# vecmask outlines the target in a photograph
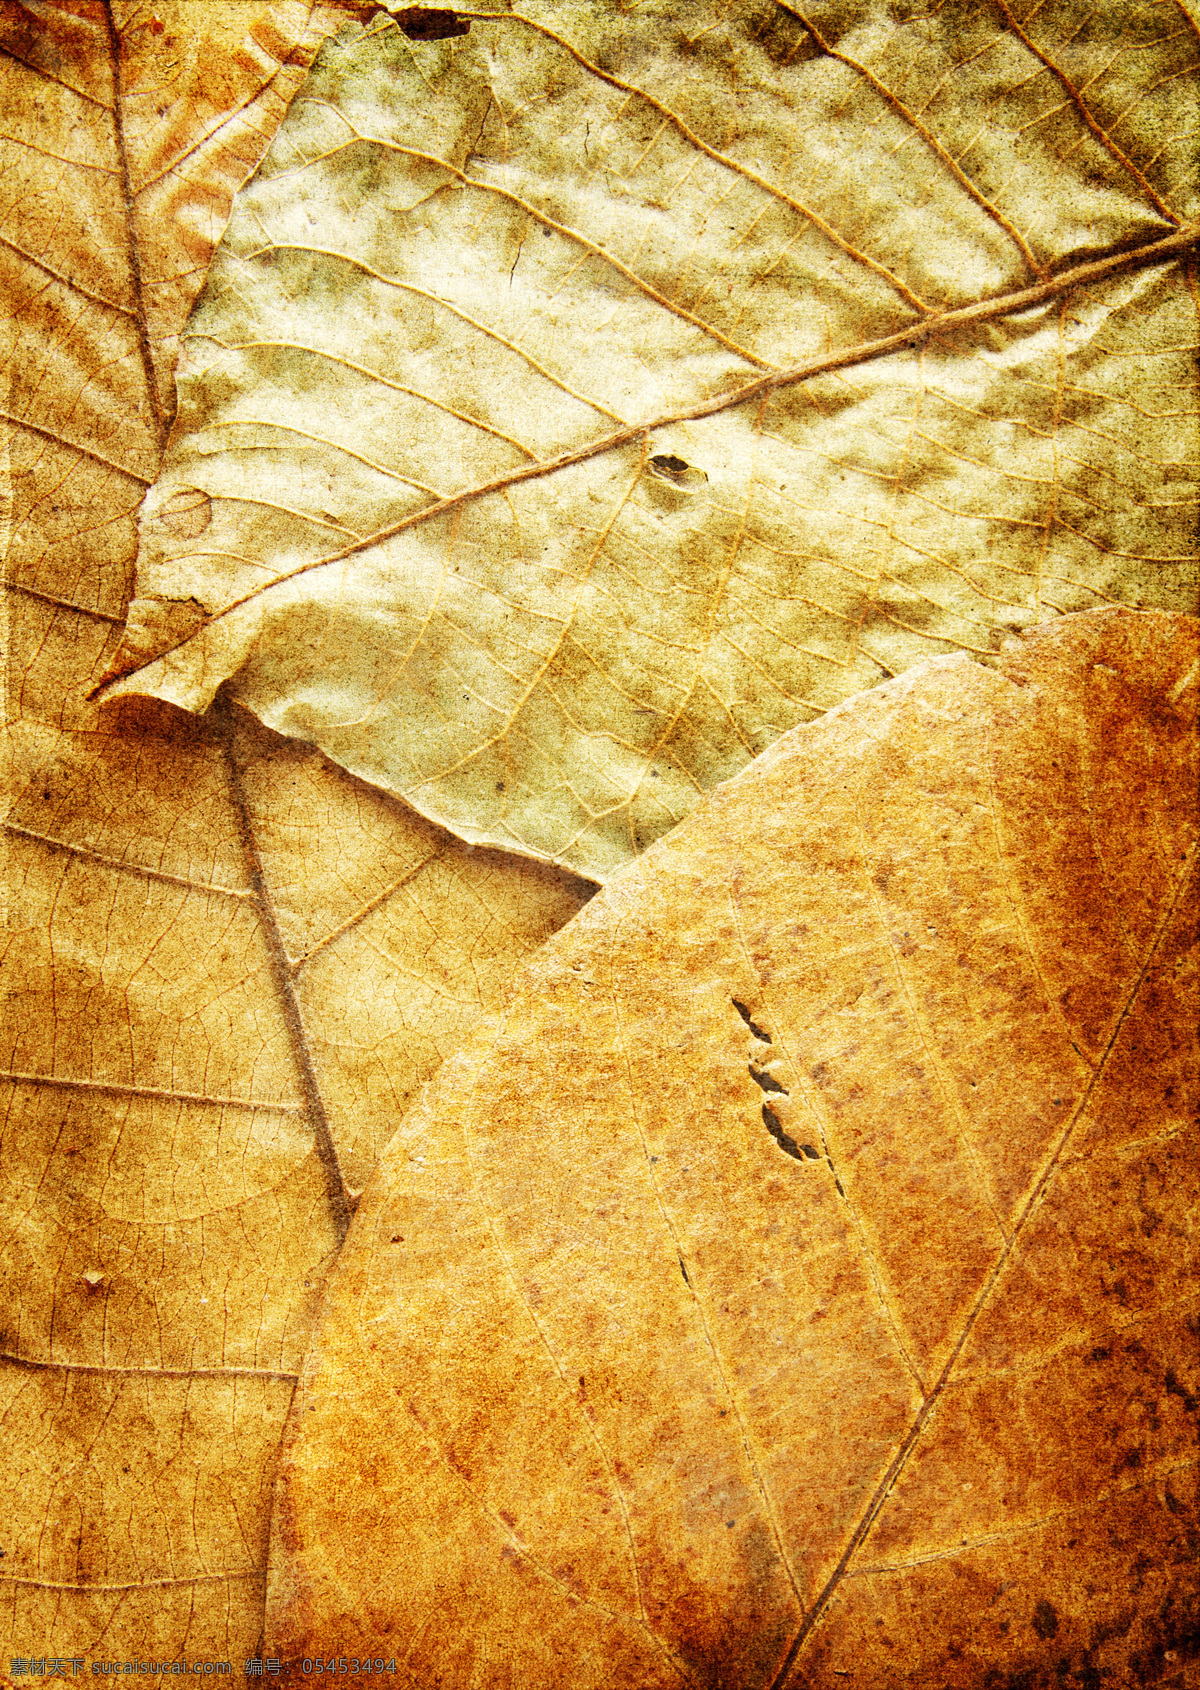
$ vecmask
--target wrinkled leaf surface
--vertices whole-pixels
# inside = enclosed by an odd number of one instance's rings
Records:
[[[1107,610],[1023,636],[988,669],[956,656],[920,667],[785,737],[619,877],[532,960],[510,1010],[444,1066],[390,1143],[334,1270],[293,1411],[274,1525],[267,1635],[298,1658],[339,1634],[399,1657],[414,1685],[624,1687],[942,1686],[1172,1683],[1195,1647],[1197,1476],[1196,1136],[1198,623],[1188,618]]]
[[[1195,239],[1198,30],[1182,8],[1141,2],[1103,11],[1066,0],[1017,16],[1007,5],[880,8],[863,0],[612,5],[531,3],[443,39],[417,40],[383,18],[329,42],[233,218],[185,340],[178,426],[145,507],[123,685],[202,710],[225,678],[248,708],[471,841],[515,848],[603,879],[789,727],[937,651],[993,652],[1008,632],[1109,602],[1194,610],[1196,304],[1188,279]]]
[[[111,661],[133,572],[136,506],[155,473],[173,399],[174,347],[237,188],[256,165],[322,36],[346,21],[343,11],[292,3],[170,4],[0,7],[0,75],[5,193],[0,223],[4,347],[6,798],[0,1141],[0,1429],[5,1445],[5,1511],[0,1533],[0,1673],[16,1658],[245,1660],[260,1643],[267,1526],[280,1433],[324,1272],[376,1150],[412,1092],[503,990],[517,960],[572,913],[587,889],[559,874],[476,851],[236,711],[206,725],[144,700],[101,710],[85,696]]]

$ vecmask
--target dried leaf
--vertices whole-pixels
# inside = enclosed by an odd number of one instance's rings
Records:
[[[297,1658],[339,1635],[403,1661],[413,1685],[832,1687],[835,1675],[874,1687],[1174,1683],[1168,1663],[1194,1649],[1196,1488],[1196,1031],[1199,997],[1196,881],[1200,624],[1182,617],[1105,610],[1023,636],[988,669],[957,656],[934,661],[789,734],[621,876],[532,960],[510,1009],[441,1070],[389,1145],[332,1276],[295,1404],[276,1509],[268,1636]]]
[[[470,849],[308,752],[231,713],[208,725],[140,700],[101,712],[84,698],[113,655],[133,566],[135,507],[159,464],[158,425],[172,406],[174,347],[237,188],[258,160],[322,35],[346,21],[339,10],[277,0],[1,9],[7,197],[0,233],[6,356],[8,792],[4,966],[0,1419],[9,1452],[0,1577],[5,1612],[0,1669],[21,1658],[244,1660],[260,1642],[267,1525],[280,1433],[324,1271],[381,1141],[415,1089],[485,1009],[494,1009],[518,959],[576,910],[587,890],[565,876]],[[204,501],[184,498],[167,515],[182,538],[205,531]]]
[[[516,958],[575,910],[586,890],[565,878],[467,849],[307,750],[281,742],[234,711],[201,729],[143,704],[99,713],[84,696],[111,664],[133,567],[133,515],[172,411],[174,346],[237,188],[268,141],[318,39],[342,20],[329,8],[277,0],[164,0],[152,10],[117,0],[22,6],[3,0],[0,11],[7,195],[2,235],[10,503],[6,510],[10,897],[5,1020],[4,1251],[3,1429],[13,1447],[0,1573],[8,1618],[0,1655],[220,1658],[253,1652],[259,1634],[268,1501],[280,1422],[339,1219],[410,1092],[485,1010],[497,1008]],[[1116,53],[1083,95],[1113,128],[1174,97],[1179,79],[1148,90],[1124,120],[1102,97],[1140,63],[1153,81],[1190,26],[1182,12],[1155,49],[1124,54],[1126,23],[1105,21],[1086,76]],[[1123,477],[1181,476],[1189,446],[1187,407],[1174,392],[1166,447],[1151,416]],[[213,525],[208,497],[186,487],[160,509],[167,531],[193,546]],[[704,489],[703,474],[669,444],[646,461],[664,490]],[[1169,123],[1139,163],[1174,194]],[[1072,171],[1079,105],[1048,117]],[[1098,40],[1087,31],[1062,46],[1080,64]],[[182,633],[196,618],[186,602],[173,611]],[[1100,247],[1121,220],[1095,224]]]
[[[1003,3],[880,9],[862,0],[817,5],[533,0],[445,39],[382,21],[328,43],[233,219],[186,337],[179,420],[161,476],[146,501],[123,684],[201,711],[227,677],[247,707],[459,834],[607,876],[788,727],[937,651],[993,652],[1007,632],[1107,602],[1195,609],[1194,302],[1187,280],[1196,238],[1197,29],[1182,8],[1139,2],[1099,15],[1083,0],[1036,6],[1023,22]],[[204,502],[204,532],[187,529],[189,501]]]

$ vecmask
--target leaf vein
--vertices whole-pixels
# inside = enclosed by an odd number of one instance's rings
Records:
[[[602,260],[658,305],[707,334],[740,357],[759,368],[772,369],[777,367],[723,334],[719,329],[667,297],[650,282],[603,246],[572,226],[560,222],[523,197],[500,185],[469,174],[438,155],[389,141],[385,138],[355,132],[356,141],[420,160],[443,169],[456,178],[462,186],[498,196],[514,205],[545,227],[575,242],[589,254]]]
[[[767,397],[778,390],[826,372],[853,366],[901,351],[909,351],[929,337],[1024,310],[1136,265],[1160,262],[1187,253],[1200,237],[1200,225],[1189,225],[1168,237],[1075,267],[1042,284],[947,312],[937,319],[879,339],[808,360],[789,369],[757,377],[743,387],[702,400],[680,410],[632,424],[546,460],[516,468],[429,505],[325,557],[307,561],[244,594],[211,613],[205,625],[230,614],[254,598],[309,571],[331,565],[368,550],[413,527],[525,481],[540,478],[641,440],[644,444],[651,432],[685,421],[692,421]],[[139,664],[103,679],[89,696],[96,698],[145,664]],[[149,660],[154,661],[188,642],[186,635]]]
[[[1046,279],[1048,272],[1035,256],[1021,233],[966,173],[921,119],[862,62],[832,46],[805,14],[786,0],[775,0],[781,9],[797,19],[825,54],[841,62],[861,76],[919,137],[951,173],[960,186],[1005,233],[1017,247],[1027,265],[1039,278]]]
[[[937,1381],[927,1397],[858,1522],[834,1570],[806,1616],[769,1690],[783,1690],[801,1651],[879,1515],[948,1384],[966,1344],[1004,1272],[1027,1220],[1036,1208],[1061,1165],[1067,1147],[1097,1087],[1123,1027],[1134,1006],[1155,955],[1187,887],[1197,855],[1197,846],[1193,844],[1136,976],[1131,985],[1102,1054],[1020,1212],[1009,1237],[981,1289]]]
[[[228,342],[214,335],[192,337],[206,338],[228,350],[241,351],[262,348],[275,348],[299,351],[337,363],[395,391],[411,396],[513,446],[529,459],[536,461],[536,454],[519,440],[479,418],[458,410],[433,396],[394,380],[353,360],[321,348],[291,341],[261,340],[242,342]]]
[[[1177,227],[1182,220],[1157,193],[1134,163],[1099,124],[1066,73],[1045,53],[1038,47],[1014,17],[1005,0],[994,0],[1008,28],[1060,83],[1090,133],[1133,178],[1142,191],[1164,218]]]
[[[671,108],[646,91],[601,68],[583,55],[569,40],[523,14],[513,12],[502,15],[506,20],[523,24],[562,47],[590,74],[613,87],[645,102],[662,115],[689,144],[726,169],[744,178],[800,214],[846,255],[876,273],[918,312],[928,314],[934,309],[884,265],[873,259],[849,242],[813,208],[754,170],[708,144]],[[460,12],[463,17],[496,19],[496,13]]]
[[[541,375],[579,402],[621,424],[624,420],[607,407],[579,392],[551,371],[521,346],[440,295],[418,285],[385,275],[355,256],[306,244],[270,241],[267,245],[248,255],[251,259],[275,251],[298,251],[345,262],[385,285],[414,294],[446,309],[483,334],[514,352]]]

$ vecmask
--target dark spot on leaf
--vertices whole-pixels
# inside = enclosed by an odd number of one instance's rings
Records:
[[[403,32],[410,40],[432,41],[467,35],[470,28],[470,21],[460,19],[451,10],[410,7],[395,14],[396,21]]]
[[[690,1288],[692,1283],[688,1274],[687,1269],[682,1257],[679,1257],[679,1264],[682,1276],[684,1281]]]
[[[808,1144],[805,1144],[801,1146],[804,1155],[809,1159],[817,1160],[821,1159],[820,1152],[814,1147]]]
[[[649,459],[650,466],[660,473],[680,474],[689,467],[686,460],[670,454],[656,454]]]
[[[1178,1397],[1183,1404],[1185,1411],[1190,1414],[1195,1413],[1200,1405],[1198,1398],[1179,1383],[1177,1376],[1173,1368],[1168,1368],[1165,1375],[1165,1387],[1168,1394]]]
[[[1031,1623],[1037,1635],[1045,1640],[1057,1635],[1058,1625],[1058,1616],[1053,1606],[1044,1599],[1040,1599],[1034,1609]]]
[[[800,1160],[804,1159],[801,1151],[795,1140],[785,1132],[778,1117],[768,1104],[763,1104],[762,1109],[762,1118],[770,1134],[784,1151],[795,1159]]]

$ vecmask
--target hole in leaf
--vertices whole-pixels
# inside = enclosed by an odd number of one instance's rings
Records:
[[[772,1043],[771,1037],[754,1022],[747,1007],[738,1000],[731,998],[731,1002],[755,1038],[765,1043]]]
[[[708,481],[707,472],[675,454],[659,453],[649,457],[648,468],[654,476],[682,490],[693,491]]]
[[[767,1072],[756,1069],[752,1063],[747,1065],[751,1076],[763,1091],[769,1094],[789,1095],[786,1088]]]
[[[801,1151],[795,1140],[785,1132],[778,1117],[768,1104],[763,1104],[762,1109],[762,1118],[770,1134],[784,1151],[795,1159],[800,1160],[804,1159]]]

